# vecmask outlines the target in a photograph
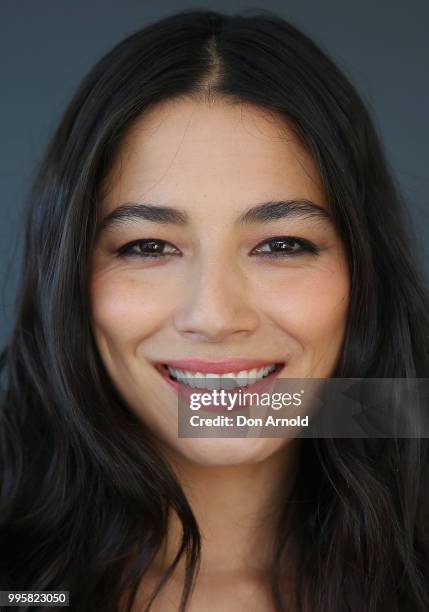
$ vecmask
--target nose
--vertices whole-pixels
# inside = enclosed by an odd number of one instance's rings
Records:
[[[243,272],[236,267],[226,262],[213,261],[201,263],[193,269],[189,271],[182,299],[174,312],[174,325],[177,331],[188,337],[208,342],[221,342],[233,335],[238,334],[251,334],[258,326],[258,315],[252,303],[248,282]]]

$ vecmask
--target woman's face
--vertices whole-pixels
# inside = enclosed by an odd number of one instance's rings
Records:
[[[127,403],[167,449],[198,464],[222,465],[262,461],[288,442],[286,438],[177,438],[178,395],[159,366],[197,358],[206,363],[185,363],[181,369],[236,372],[261,367],[258,363],[283,364],[277,376],[284,378],[324,378],[332,375],[341,350],[346,323],[349,294],[349,277],[343,247],[330,217],[316,167],[296,136],[280,116],[252,105],[217,102],[213,105],[182,99],[158,105],[143,115],[128,134],[100,194],[100,228],[92,255],[90,288],[92,324],[100,355],[112,380]],[[254,360],[243,364],[233,359]],[[132,207],[118,214],[125,204]],[[300,199],[299,205],[289,203]]]

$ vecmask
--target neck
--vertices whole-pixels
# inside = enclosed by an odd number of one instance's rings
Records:
[[[167,450],[168,458],[180,482],[197,521],[202,538],[202,554],[199,575],[212,577],[226,575],[248,578],[265,576],[269,570],[275,533],[274,529],[279,510],[287,499],[295,477],[297,462],[298,440],[287,440],[284,445],[266,459],[255,463],[220,466],[198,465]],[[163,571],[173,561],[181,542],[181,525],[176,515],[172,514],[169,521],[168,537],[155,559],[154,568]],[[183,556],[175,574],[184,574],[185,561]]]

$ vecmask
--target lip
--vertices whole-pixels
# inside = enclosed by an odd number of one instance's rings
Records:
[[[252,384],[234,388],[229,390],[230,393],[256,393],[260,394],[268,391],[275,380],[286,364],[285,362],[270,362],[264,361],[262,366],[267,365],[276,364],[276,369],[267,376]],[[161,363],[156,368],[162,377],[178,395],[181,401],[187,402],[189,404],[191,400],[191,395],[197,393],[201,394],[206,393],[212,393],[214,389],[196,388],[192,387],[174,380],[169,376],[168,371]],[[243,403],[236,406],[232,410],[228,410],[226,406],[210,404],[205,406],[200,410],[203,412],[207,411],[209,412],[228,413],[240,410],[246,410],[250,404]],[[223,370],[220,372],[209,371],[213,373],[222,373],[229,370]],[[170,361],[168,365],[173,364]],[[254,369],[249,367],[246,369]]]
[[[281,363],[274,360],[269,361],[267,360],[244,358],[231,358],[219,360],[205,360],[198,358],[190,358],[192,359],[174,360],[170,360],[157,365],[167,365],[171,367],[194,372],[221,374],[229,372],[239,372],[243,370],[251,370],[257,368],[259,369],[266,366]]]

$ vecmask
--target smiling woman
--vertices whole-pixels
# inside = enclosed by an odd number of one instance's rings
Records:
[[[100,230],[92,253],[90,287],[94,331],[102,358],[122,396],[144,422],[178,453],[201,465],[248,464],[267,458],[286,444],[282,438],[250,439],[177,438],[177,394],[181,385],[163,383],[184,376],[201,376],[201,387],[209,375],[255,376],[254,368],[279,364],[274,375],[292,378],[324,378],[331,375],[338,359],[346,325],[349,296],[349,277],[345,249],[329,213],[315,165],[283,118],[250,104],[218,102],[209,104],[191,99],[181,99],[157,106],[137,121],[125,139],[99,195]],[[189,361],[197,357],[201,362],[195,366]]]
[[[79,612],[200,611],[404,612],[429,610],[428,473],[427,439],[341,439],[178,437],[178,399],[183,390],[207,389],[208,381],[243,378],[249,392],[277,379],[380,378],[421,378],[429,375],[429,300],[411,253],[404,212],[371,120],[350,82],[314,43],[285,21],[269,13],[232,17],[209,11],[192,11],[170,16],[133,34],[101,59],[82,82],[53,137],[29,200],[23,275],[14,330],[0,361],[7,382],[0,423],[0,588],[12,590],[69,590],[71,609]]]

